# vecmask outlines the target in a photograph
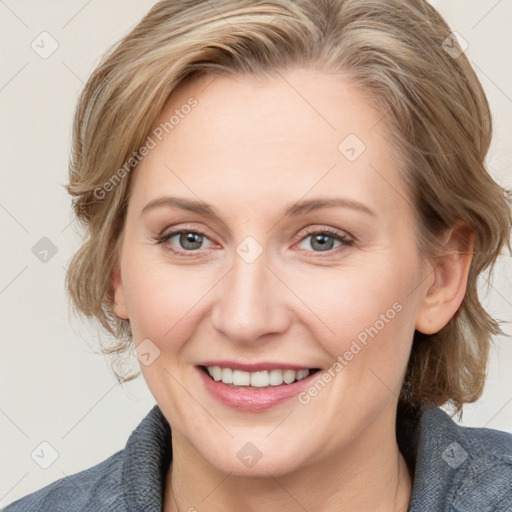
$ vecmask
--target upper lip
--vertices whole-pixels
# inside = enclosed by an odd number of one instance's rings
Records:
[[[250,363],[242,363],[238,361],[220,360],[210,360],[198,363],[198,366],[218,366],[222,368],[228,368],[250,372],[265,371],[276,369],[288,370],[287,369],[298,371],[301,370],[309,370],[318,367],[310,366],[302,366],[304,365],[276,362],[266,361]]]

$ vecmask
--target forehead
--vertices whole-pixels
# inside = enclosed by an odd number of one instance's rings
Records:
[[[270,78],[205,76],[181,87],[172,94],[150,134],[156,145],[142,161],[136,173],[135,180],[139,194],[150,200],[157,191],[174,194],[178,191],[191,198],[195,195],[209,202],[226,200],[226,196],[243,199],[246,205],[268,201],[269,190],[275,200],[298,200],[306,195],[321,195],[338,193],[385,208],[402,202],[405,195],[399,169],[400,161],[392,144],[385,118],[348,79],[339,74],[329,74],[297,69],[281,72]]]

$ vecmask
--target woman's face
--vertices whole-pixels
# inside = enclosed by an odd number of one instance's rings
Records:
[[[400,158],[390,142],[385,120],[343,76],[294,69],[272,79],[205,77],[176,90],[155,126],[148,152],[134,174],[120,256],[120,273],[114,280],[117,315],[129,319],[144,378],[172,428],[173,442],[199,461],[235,475],[258,476],[276,475],[373,449],[394,434],[394,416],[425,286],[417,246],[412,207],[400,176]],[[282,382],[306,375],[298,369],[320,369],[293,384]],[[209,366],[214,379],[203,370]]]

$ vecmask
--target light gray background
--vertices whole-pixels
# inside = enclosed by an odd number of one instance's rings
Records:
[[[70,319],[64,287],[65,270],[72,254],[79,246],[78,229],[71,216],[70,200],[62,186],[66,182],[72,114],[79,91],[103,52],[129,30],[155,2],[148,0],[70,0],[66,1],[0,0],[0,26],[2,57],[0,76],[0,104],[2,109],[0,219],[2,234],[0,301],[2,324],[0,370],[0,508],[20,497],[62,477],[95,465],[123,447],[129,435],[155,402],[141,378],[122,387],[118,385],[104,357],[94,354],[95,335],[91,329]],[[488,95],[494,116],[495,136],[489,160],[493,176],[503,187],[512,187],[512,73],[510,66],[512,51],[512,0],[439,0],[434,3],[450,24],[469,44],[467,51]],[[512,348],[510,324],[503,327],[509,336],[498,337],[493,352],[485,394],[477,404],[466,406],[462,423],[469,426],[486,426],[512,432]],[[512,321],[512,268],[510,255],[503,255],[496,268],[496,276],[488,294],[482,287],[482,298],[492,315],[508,322]],[[44,60],[30,46],[44,30],[59,44],[57,50]],[[32,247],[43,237],[48,237],[59,251],[45,263],[32,254]],[[47,470],[38,465],[51,462],[52,450],[39,443],[49,442],[59,456]],[[45,49],[50,48],[50,40],[46,38]]]

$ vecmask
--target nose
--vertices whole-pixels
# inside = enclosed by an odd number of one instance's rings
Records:
[[[212,310],[212,324],[223,335],[234,342],[250,345],[261,340],[265,335],[276,334],[283,334],[288,328],[291,316],[286,304],[285,290],[282,284],[267,266],[267,261],[263,253],[256,261],[249,263],[235,253],[232,269],[223,278],[217,291],[218,295]]]

